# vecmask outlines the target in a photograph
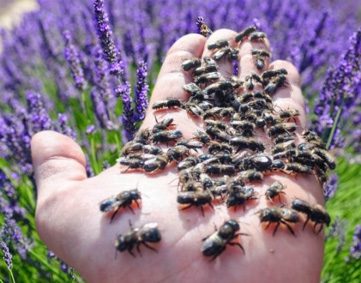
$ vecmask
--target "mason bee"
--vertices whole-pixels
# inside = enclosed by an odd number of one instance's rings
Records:
[[[256,31],[252,32],[249,36],[249,40],[252,42],[263,40],[266,38],[266,34],[263,32],[259,32]]]
[[[193,58],[195,59],[190,59],[186,60],[182,63],[182,67],[184,71],[188,71],[196,68],[200,66],[201,64],[201,60],[197,58]]]
[[[160,131],[154,134],[153,133],[152,139],[154,143],[160,143],[158,142],[164,143],[173,142],[183,137],[183,135],[181,131],[177,130],[173,130],[169,131],[165,130],[166,131]]]
[[[104,200],[100,203],[100,211],[105,212],[109,212],[114,210],[113,214],[112,214],[110,222],[113,220],[120,208],[129,208],[134,214],[134,211],[131,206],[132,203],[135,202],[139,209],[139,205],[138,200],[142,199],[141,198],[141,195],[137,188],[136,189],[130,190],[124,191],[115,196],[113,196]]]
[[[236,35],[235,40],[236,42],[240,42],[242,41],[251,34],[257,30],[258,29],[254,26],[250,26],[246,28]]]
[[[307,224],[309,220],[313,221],[315,223],[313,228],[316,233],[316,229],[317,225],[321,225],[317,233],[318,235],[322,229],[324,224],[329,225],[331,221],[329,214],[326,211],[321,205],[312,205],[309,203],[303,200],[299,199],[296,199],[292,201],[292,209],[296,210],[306,215],[308,217],[307,218],[303,226],[303,230]]]
[[[285,194],[284,190],[285,188],[285,187],[281,182],[277,181],[273,182],[270,187],[266,190],[265,195],[266,199],[273,202],[273,201],[277,196],[278,198],[281,203],[281,194]]]
[[[178,99],[173,98],[169,98],[169,99],[163,101],[159,101],[155,102],[152,106],[152,109],[159,110],[165,108],[171,109],[174,108],[182,108],[183,106],[183,102]]]
[[[296,223],[300,221],[300,218],[296,210],[285,208],[274,207],[272,208],[266,208],[262,209],[257,212],[259,215],[260,221],[261,223],[265,222],[269,222],[265,228],[266,230],[270,225],[272,223],[277,223],[275,228],[273,232],[273,236],[275,235],[280,224],[284,224],[288,229],[291,233],[292,235],[296,236],[292,228],[289,223]]]
[[[177,202],[182,205],[188,205],[186,206],[181,208],[182,210],[187,209],[193,206],[196,206],[201,208],[202,215],[204,216],[204,211],[203,206],[207,204],[213,209],[213,207],[212,202],[213,198],[210,192],[206,190],[207,191],[199,191],[191,192],[193,191],[187,192],[179,192],[177,198]]]
[[[232,207],[236,210],[237,206],[243,206],[244,211],[245,211],[246,203],[247,201],[252,200],[258,199],[257,194],[252,187],[245,187],[241,186],[243,187],[231,187],[228,191],[228,193],[226,203],[227,207]]]
[[[214,43],[210,44],[207,46],[208,50],[211,50],[225,47],[229,46],[229,42],[226,40],[220,39],[222,40],[218,40]]]
[[[167,165],[169,161],[169,159],[167,155],[165,154],[163,155],[159,155],[154,157],[154,158],[146,160],[144,163],[143,168],[146,172],[151,173],[152,173],[159,170],[163,170]]]
[[[135,258],[135,254],[132,252],[135,247],[140,255],[141,254],[140,247],[142,245],[155,252],[158,252],[155,248],[147,243],[156,243],[161,241],[161,235],[157,223],[148,223],[139,228],[134,228],[129,220],[130,231],[124,234],[118,235],[115,244],[116,250],[120,252],[128,251]]]
[[[242,235],[249,235],[245,233],[239,233],[240,226],[236,220],[231,219],[224,222],[221,227],[212,234],[202,239],[203,243],[202,246],[201,251],[204,256],[211,257],[211,261],[215,260],[226,248],[226,245],[237,246],[245,253],[243,246],[238,242],[231,242],[235,239]]]

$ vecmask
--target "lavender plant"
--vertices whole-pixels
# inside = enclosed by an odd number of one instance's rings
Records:
[[[142,0],[113,0],[77,1],[39,0],[39,10],[25,15],[21,23],[11,31],[2,31],[3,50],[0,56],[0,110],[0,226],[0,242],[5,264],[0,269],[5,275],[8,269],[16,270],[21,281],[20,263],[32,263],[35,267],[26,270],[37,283],[42,278],[63,281],[68,279],[53,260],[47,260],[47,250],[41,243],[35,231],[34,216],[36,191],[30,156],[30,137],[40,130],[52,129],[68,135],[81,144],[89,160],[87,168],[88,175],[98,174],[104,165],[113,164],[123,143],[132,139],[139,124],[144,118],[149,95],[164,55],[173,42],[184,34],[198,31],[196,21],[198,16],[202,16],[212,30],[224,27],[239,30],[248,25],[254,24],[267,33],[272,43],[274,59],[289,59],[299,70],[303,79],[303,90],[308,100],[313,127],[340,156],[349,151],[355,156],[361,153],[361,133],[358,128],[361,121],[361,31],[357,30],[360,11],[358,1],[322,1],[322,5],[314,1],[268,0],[227,0],[206,2],[197,0],[158,1]],[[325,188],[325,197],[330,198],[336,191],[336,177],[332,177]],[[340,175],[340,187],[346,182]],[[354,174],[361,174],[358,166]]]

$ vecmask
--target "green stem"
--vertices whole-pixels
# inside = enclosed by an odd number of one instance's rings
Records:
[[[10,276],[10,278],[12,283],[16,283],[14,276],[11,269],[9,267],[8,269]]]
[[[96,149],[95,145],[94,136],[95,135],[91,134],[90,137],[91,154],[91,159],[95,173],[96,174],[100,173],[99,165],[98,164],[96,154]]]
[[[29,250],[29,253],[34,256],[37,260],[39,260],[42,264],[43,265],[53,272],[54,274],[58,274],[59,272],[60,271],[54,268],[46,261],[40,256],[32,250]]]
[[[336,115],[335,120],[333,124],[332,128],[327,140],[326,148],[329,149],[331,145],[336,129],[342,113],[343,107],[343,101],[342,99],[341,104]]]

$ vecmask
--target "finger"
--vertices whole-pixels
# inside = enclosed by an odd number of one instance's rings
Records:
[[[298,110],[300,114],[298,118],[299,123],[301,127],[300,132],[306,125],[306,121],[305,102],[300,88],[301,80],[300,75],[297,70],[295,66],[291,63],[287,61],[281,60],[276,60],[270,64],[269,70],[286,69],[287,73],[287,83],[283,87],[279,88],[273,96],[274,104],[276,108],[286,110],[291,109]]]
[[[236,43],[234,39],[236,35],[236,32],[232,30],[226,29],[221,29],[212,33],[212,34],[208,39],[206,43],[206,45],[203,52],[202,58],[208,57],[212,57],[212,55],[219,49],[213,50],[209,50],[208,47],[209,45],[214,43],[218,41],[219,40],[225,40],[229,41],[230,48],[231,47],[236,47]],[[228,78],[232,76],[233,70],[232,62],[226,58],[224,58],[218,61],[219,71],[223,77]]]
[[[31,149],[32,159],[37,187],[39,196],[42,194],[48,194],[55,190],[60,190],[70,181],[79,181],[87,178],[85,166],[86,162],[85,157],[79,145],[70,138],[66,136],[53,131],[43,131],[33,135],[31,142]]]
[[[264,51],[270,52],[270,44],[267,38],[263,40],[252,42],[247,39],[240,44],[239,58],[240,56],[239,67],[239,76],[242,80],[243,79],[247,76],[253,74],[251,73],[255,73],[259,75],[265,70],[268,68],[270,58],[265,57],[265,65],[263,69],[261,70],[257,69],[256,65],[255,58],[252,54],[252,50],[255,49],[266,50]]]
[[[193,79],[190,72],[184,72],[181,66],[184,60],[195,58],[200,58],[203,50],[206,39],[202,36],[198,34],[189,34],[182,37],[172,45],[167,54],[159,74],[151,99],[151,103],[154,103],[155,101],[167,99],[168,97],[172,97],[182,99],[186,98],[187,95],[181,86],[192,81]]]

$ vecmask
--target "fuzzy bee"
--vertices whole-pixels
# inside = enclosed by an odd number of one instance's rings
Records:
[[[134,201],[139,209],[139,206],[138,200],[141,200],[141,195],[138,189],[134,189],[130,190],[124,191],[115,196],[113,196],[104,200],[100,203],[100,211],[103,212],[107,212],[114,211],[111,217],[110,223],[112,221],[120,209],[121,208],[129,208],[134,214],[134,210],[131,206]]]

